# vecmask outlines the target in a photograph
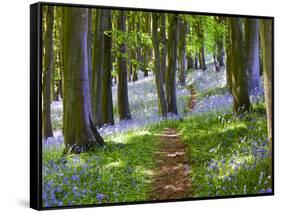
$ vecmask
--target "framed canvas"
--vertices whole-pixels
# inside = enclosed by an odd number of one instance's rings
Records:
[[[274,17],[163,10],[86,5],[41,2],[30,6],[30,141],[30,206],[37,210],[64,208],[180,201],[274,195],[274,190],[274,115],[274,90]]]

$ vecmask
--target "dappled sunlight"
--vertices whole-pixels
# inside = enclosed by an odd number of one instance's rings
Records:
[[[40,107],[42,144],[42,206],[49,207],[95,204],[109,204],[140,201],[178,199],[186,198],[260,194],[272,192],[272,180],[270,156],[271,152],[271,100],[270,57],[267,43],[264,28],[257,29],[263,22],[245,17],[236,17],[228,19],[221,16],[169,13],[158,13],[128,10],[89,9],[83,8],[78,9],[49,5],[42,6],[42,30],[44,50],[38,64],[42,64],[38,85],[42,86]]]
[[[121,160],[119,159],[118,161],[112,162],[104,166],[105,169],[118,168],[125,167],[125,163]]]

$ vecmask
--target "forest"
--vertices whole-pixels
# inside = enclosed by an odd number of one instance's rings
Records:
[[[265,194],[272,194],[272,99],[273,51],[272,42],[273,23],[271,18],[163,12],[124,9],[88,8],[44,5],[42,9],[42,183],[42,193],[43,207],[50,207],[162,200],[169,200]]]

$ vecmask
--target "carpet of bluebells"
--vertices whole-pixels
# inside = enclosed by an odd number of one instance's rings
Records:
[[[271,193],[270,182],[271,178],[269,168],[269,145],[267,139],[265,107],[261,104],[257,104],[251,112],[237,118],[232,112],[216,113],[206,113],[188,118],[182,123],[178,127],[183,137],[189,148],[188,156],[192,167],[192,175],[194,194],[197,197],[226,196],[235,195],[244,195],[266,193]]]
[[[147,200],[151,182],[151,170],[154,166],[154,153],[157,148],[155,142],[155,137],[153,133],[158,132],[170,125],[178,129],[188,147],[188,156],[192,169],[192,176],[194,196],[199,197],[267,193],[272,193],[269,185],[271,178],[269,173],[268,144],[266,137],[266,117],[263,94],[263,87],[258,88],[251,93],[250,99],[254,106],[251,112],[238,117],[232,113],[233,98],[226,88],[226,75],[225,70],[217,72],[210,68],[206,71],[192,71],[188,73],[187,78],[188,85],[184,87],[177,86],[177,99],[178,115],[170,115],[165,119],[158,115],[155,79],[151,72],[148,77],[143,77],[143,73],[139,72],[139,81],[128,83],[129,103],[133,119],[119,122],[117,112],[116,85],[112,86],[115,124],[111,126],[106,125],[98,129],[106,141],[106,147],[77,155],[63,155],[64,146],[62,132],[62,102],[53,102],[51,108],[52,123],[55,137],[43,141],[43,207],[49,207],[120,202],[129,202]],[[186,110],[190,92],[187,88],[191,84],[196,92],[196,104],[192,111]]]

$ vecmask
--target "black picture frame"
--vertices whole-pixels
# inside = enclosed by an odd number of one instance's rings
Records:
[[[204,12],[184,11],[156,9],[142,8],[120,7],[113,6],[74,4],[68,3],[39,2],[34,4],[30,5],[30,207],[37,210],[60,209],[109,206],[127,205],[131,205],[149,203],[157,203],[183,201],[204,200],[218,199],[247,197],[266,196],[270,196],[274,195],[274,146],[274,17],[270,16],[248,15],[236,14],[214,13]],[[76,205],[56,207],[43,207],[42,202],[42,112],[42,97],[41,93],[42,89],[42,6],[59,6],[66,7],[89,8],[111,9],[120,10],[141,11],[163,13],[174,13],[199,15],[214,16],[235,17],[250,18],[267,19],[272,20],[273,24],[272,29],[272,62],[273,66],[272,75],[272,97],[273,95],[272,104],[272,153],[272,191],[271,193],[248,195],[241,195],[209,197],[192,198],[188,198],[172,200],[143,201],[100,204]]]

